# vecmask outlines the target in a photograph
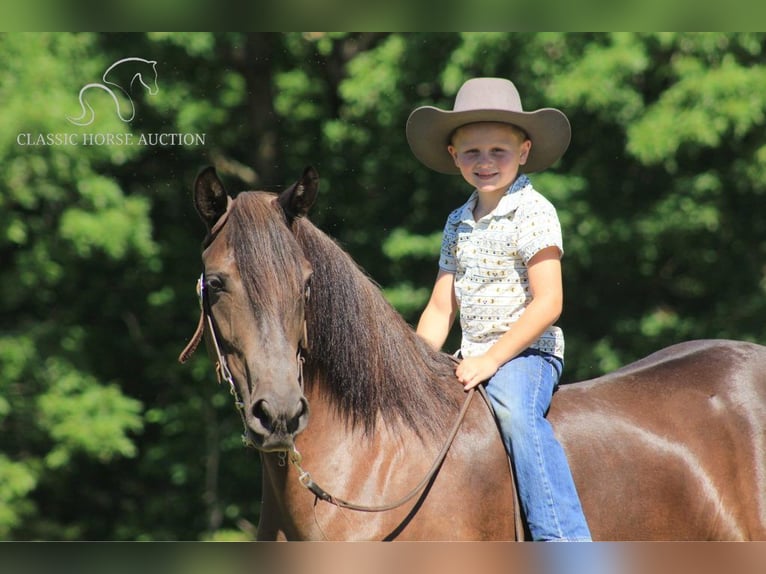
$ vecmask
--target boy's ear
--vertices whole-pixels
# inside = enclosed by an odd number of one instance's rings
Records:
[[[450,155],[457,166],[457,154],[456,150],[454,146],[450,144],[450,145],[447,146],[447,150]]]
[[[532,144],[531,140],[527,139],[523,143],[521,147],[520,158],[520,164],[523,165],[527,162],[531,148]]]

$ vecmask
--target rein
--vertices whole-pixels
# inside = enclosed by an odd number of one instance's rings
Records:
[[[298,479],[301,485],[314,494],[316,499],[324,501],[341,508],[364,512],[382,512],[396,509],[409,501],[432,481],[439,470],[463,422],[477,388],[494,418],[494,411],[484,388],[480,386],[471,388],[468,392],[454,425],[446,441],[430,469],[421,481],[407,494],[394,502],[381,505],[365,505],[348,501],[332,495],[313,480],[309,472],[301,467],[302,457],[294,446],[288,455],[290,463],[295,467],[299,474]],[[523,519],[522,519],[514,469],[509,458],[509,467],[514,505],[514,528],[516,540],[522,543],[525,539]]]
[[[364,512],[382,512],[398,508],[410,500],[432,481],[440,468],[462,424],[474,394],[475,388],[471,388],[468,392],[453,428],[430,469],[419,483],[407,494],[394,502],[381,505],[364,505],[347,501],[331,494],[316,483],[311,477],[310,473],[301,467],[302,457],[294,446],[289,455],[289,460],[299,473],[298,481],[319,499],[339,507]]]

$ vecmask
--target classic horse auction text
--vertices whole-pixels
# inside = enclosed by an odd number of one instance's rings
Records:
[[[205,146],[206,133],[43,133],[18,133],[16,141],[19,146],[90,146],[94,145],[157,146],[163,147],[178,146]]]

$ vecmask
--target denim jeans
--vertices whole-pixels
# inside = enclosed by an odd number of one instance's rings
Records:
[[[517,479],[517,485],[522,506],[533,540],[589,541],[591,537],[564,451],[545,417],[561,374],[563,362],[553,355],[529,349],[501,367],[487,383],[486,389],[494,410],[506,449],[512,457]]]

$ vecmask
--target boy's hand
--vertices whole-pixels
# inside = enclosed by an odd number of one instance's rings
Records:
[[[456,367],[456,375],[458,379],[464,386],[464,390],[468,391],[482,382],[487,380],[495,374],[499,367],[494,359],[485,355],[477,357],[466,358]]]

